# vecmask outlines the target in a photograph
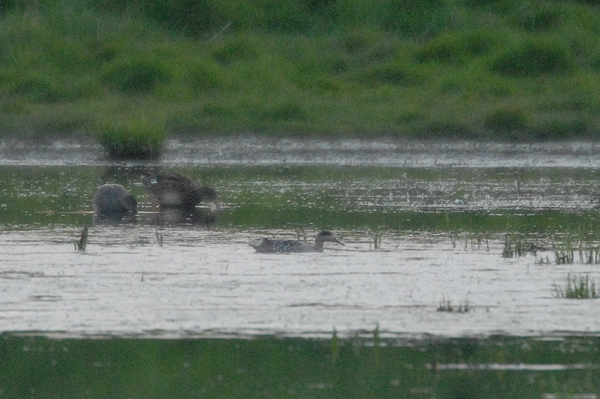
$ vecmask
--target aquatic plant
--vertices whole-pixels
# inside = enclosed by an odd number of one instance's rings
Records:
[[[156,234],[157,242],[159,246],[159,247],[163,247],[163,235],[158,232],[158,230],[156,230]]]
[[[586,248],[579,248],[579,256],[581,263],[586,264],[600,264],[600,247],[590,247]]]
[[[574,262],[574,251],[572,250],[556,250],[555,252],[554,250],[555,257],[555,261],[557,265],[566,264],[573,264]]]
[[[469,312],[470,308],[467,300],[463,303],[460,303],[456,309],[452,304],[451,301],[443,297],[442,301],[438,304],[438,306],[436,310],[439,312],[451,312],[464,313]]]
[[[578,243],[573,243],[574,237],[568,236],[565,243],[559,245],[553,242],[555,260],[556,265],[566,264],[572,264],[576,263],[576,258],[575,254],[578,254],[579,263],[584,264],[600,264],[600,246],[586,234],[584,234],[584,238],[579,239]]]
[[[505,237],[504,248],[503,246],[502,257],[505,258],[509,258],[526,256],[529,252],[535,251],[535,245],[530,243],[525,243],[520,239],[515,239],[510,235],[507,234]]]
[[[557,297],[573,299],[594,299],[600,297],[600,290],[594,282],[589,282],[589,275],[581,276],[572,276],[568,273],[567,280],[567,285],[565,291],[557,285],[554,286]]]
[[[548,255],[546,255],[544,259],[544,257],[536,258],[536,264],[540,264],[541,265],[546,264],[550,264],[551,263],[550,259]]]
[[[378,229],[370,229],[370,236],[372,240],[374,246],[372,248],[377,249],[381,248],[382,235],[383,235],[382,231]]]
[[[336,362],[339,356],[340,350],[339,343],[339,339],[337,334],[337,330],[334,328],[333,330],[331,342],[331,355],[332,363]]]
[[[75,249],[80,251],[84,251],[86,248],[88,237],[88,228],[89,227],[85,226],[82,230],[81,235],[79,240],[75,242]]]

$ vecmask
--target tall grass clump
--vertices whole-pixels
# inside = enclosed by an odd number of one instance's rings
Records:
[[[422,62],[430,62],[435,61],[443,63],[463,63],[467,61],[471,58],[482,56],[491,50],[497,41],[492,32],[484,31],[477,31],[475,32],[454,32],[442,34],[431,40],[422,46],[416,53],[416,58]]]
[[[525,243],[520,239],[516,239],[510,235],[506,235],[503,249],[501,257],[505,258],[509,258],[522,257],[533,251],[534,247],[531,243]]]
[[[118,160],[140,160],[155,159],[159,157],[161,153],[163,143],[166,138],[167,134],[165,122],[159,118],[152,118],[139,114],[135,114],[124,119],[110,120],[105,120],[98,122],[96,127],[98,140],[107,152],[110,158]]]
[[[588,275],[582,276],[571,276],[570,273],[567,277],[567,285],[564,291],[561,287],[555,285],[556,295],[561,298],[578,299],[594,299],[600,297],[600,291],[594,282],[590,283]]]

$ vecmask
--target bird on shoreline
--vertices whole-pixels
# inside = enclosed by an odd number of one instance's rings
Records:
[[[137,201],[129,192],[126,188],[118,184],[103,184],[97,191],[92,201],[95,222],[109,222],[130,221],[134,220],[137,209]]]
[[[142,182],[144,186],[149,193],[152,200],[157,203],[161,210],[174,208],[186,211],[193,211],[198,203],[202,201],[212,201],[220,209],[220,204],[217,198],[217,194],[214,188],[207,186],[200,186],[197,182],[186,176],[178,173],[169,173],[167,174],[161,174],[142,176]]]
[[[276,240],[265,238],[263,238],[261,244],[248,244],[251,246],[258,252],[263,253],[279,253],[302,252],[322,252],[324,242],[334,242],[343,245],[345,245],[335,237],[331,231],[322,231],[317,235],[314,245],[307,244],[296,240]]]

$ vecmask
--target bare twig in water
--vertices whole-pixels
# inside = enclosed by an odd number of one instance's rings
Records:
[[[85,226],[82,230],[80,239],[76,242],[75,243],[75,249],[80,251],[84,251],[86,248],[88,237],[88,228],[89,227]]]
[[[156,230],[156,236],[159,247],[163,247],[163,235],[158,232],[158,230]]]

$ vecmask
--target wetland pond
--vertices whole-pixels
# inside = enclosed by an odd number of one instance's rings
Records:
[[[122,398],[174,397],[243,398],[318,397],[600,398],[600,300],[568,298],[574,286],[595,297],[600,273],[600,147],[592,143],[549,143],[536,145],[338,140],[334,141],[271,140],[249,137],[231,140],[169,141],[162,159],[154,163],[112,163],[104,160],[98,145],[67,142],[43,144],[3,142],[0,151],[0,397],[99,397]],[[139,176],[148,171],[180,172],[216,188],[223,205],[211,224],[167,223],[157,217]],[[136,224],[93,225],[91,201],[97,187],[108,182],[124,184],[137,199],[139,211]],[[247,244],[268,236],[311,240],[323,229],[332,230],[345,246],[327,243],[323,253],[260,254]],[[73,248],[84,226],[90,229],[85,251]]]

